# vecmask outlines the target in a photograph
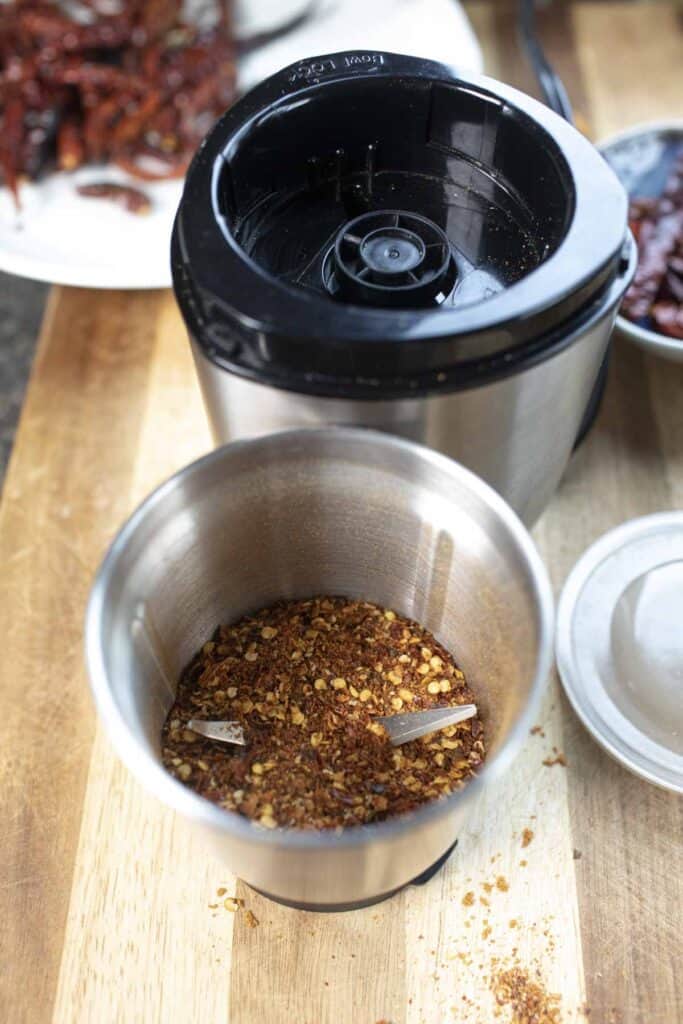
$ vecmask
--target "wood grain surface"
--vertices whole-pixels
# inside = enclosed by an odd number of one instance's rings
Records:
[[[349,914],[317,915],[287,910],[251,892],[229,872],[175,816],[146,794],[118,763],[95,721],[82,660],[82,619],[90,581],[107,544],[124,518],[156,483],[210,446],[185,335],[171,295],[53,290],[0,508],[0,709],[0,776],[5,812],[0,900],[0,1020],[9,1024],[148,1022],[259,1024],[512,1024],[512,1012],[496,1005],[490,982],[500,968],[518,962],[561,998],[562,1024],[675,1024],[683,1020],[681,800],[634,778],[603,754],[576,722],[553,677],[539,721],[544,733],[532,735],[509,774],[478,805],[448,865],[426,887],[408,890],[377,907]],[[632,516],[683,506],[683,366],[657,361],[617,339],[605,402],[597,426],[571,464],[558,494],[534,532],[558,590],[578,556],[599,534]],[[597,137],[639,120],[681,115],[683,36],[679,15],[671,4],[557,4],[542,24],[580,112]],[[510,6],[481,2],[468,5],[492,73],[532,89],[528,73],[516,54]],[[243,897],[259,925],[223,908],[217,889]],[[566,754],[567,766],[542,766],[554,746]],[[534,836],[523,846],[524,828]]]

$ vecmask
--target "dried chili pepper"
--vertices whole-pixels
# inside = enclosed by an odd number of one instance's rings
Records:
[[[82,185],[77,188],[78,194],[84,197],[109,199],[119,203],[130,212],[138,214],[146,214],[151,210],[150,198],[143,191],[128,186],[107,182]]]
[[[629,223],[638,244],[639,262],[634,280],[624,299],[622,311],[627,318],[671,337],[683,340],[683,151],[676,161],[661,198],[655,199],[636,198],[630,203]]]
[[[212,121],[228,107],[234,98],[235,80],[234,48],[226,2],[216,2],[212,27],[193,25],[183,21],[181,0],[122,0],[116,13],[106,13],[96,0],[75,0],[68,12],[55,0],[18,0],[0,6],[0,177],[16,196],[21,178],[34,179],[56,167],[72,170],[84,163],[112,162],[144,180],[181,176]]]

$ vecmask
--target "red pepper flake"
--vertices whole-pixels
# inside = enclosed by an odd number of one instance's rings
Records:
[[[550,756],[543,760],[542,764],[547,767],[551,767],[558,764],[564,767],[568,766],[567,765],[567,761],[565,755],[560,751],[554,758]]]
[[[539,735],[544,738],[545,734],[540,724],[535,726],[530,729],[530,735]]]
[[[560,1009],[560,996],[546,992],[542,984],[531,979],[527,971],[520,967],[513,967],[496,974],[491,981],[491,988],[499,1005],[509,1008],[512,1012],[510,1024],[561,1024]]]
[[[233,913],[237,912],[240,909],[244,906],[244,900],[234,897],[228,897],[224,901],[223,905],[225,909]]]
[[[509,884],[503,875],[497,877],[496,882],[496,887],[499,891],[503,892],[507,892],[509,889]]]
[[[486,755],[483,731],[473,719],[394,749],[377,718],[383,715],[473,702],[474,696],[450,654],[420,625],[378,605],[339,597],[318,597],[301,601],[283,601],[220,628],[193,659],[180,680],[175,702],[162,732],[162,757],[169,772],[203,797],[264,827],[341,828],[378,821],[410,811],[462,787],[478,770]],[[243,727],[249,745],[230,750],[186,728],[190,718],[236,721]]]
[[[462,906],[473,906],[475,898],[473,891],[469,891],[462,897]]]
[[[525,848],[529,846],[534,837],[534,832],[528,828],[524,828],[522,835],[522,847]]]

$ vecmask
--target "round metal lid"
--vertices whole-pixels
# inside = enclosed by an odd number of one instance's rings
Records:
[[[556,643],[558,669],[569,700],[580,719],[600,745],[630,771],[666,789],[683,793],[683,511],[646,516],[627,523],[603,536],[582,556],[567,580],[559,604]]]

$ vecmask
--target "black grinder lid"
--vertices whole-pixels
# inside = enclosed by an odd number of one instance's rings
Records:
[[[484,77],[465,77],[440,64],[394,54],[353,52],[320,57],[291,66],[262,83],[224,115],[201,146],[190,169],[173,232],[172,263],[176,295],[193,338],[213,360],[242,376],[296,391],[353,398],[381,398],[447,391],[505,374],[546,353],[562,331],[613,295],[626,235],[627,198],[613,173],[585,137],[546,107],[514,89]]]

